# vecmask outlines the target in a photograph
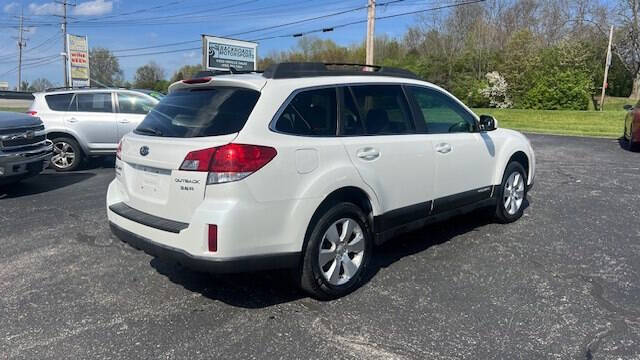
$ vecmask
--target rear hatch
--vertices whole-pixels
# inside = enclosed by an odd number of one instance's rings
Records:
[[[217,86],[205,87],[199,86],[176,90],[161,100],[134,132],[127,135],[122,140],[116,174],[127,196],[126,204],[133,208],[155,216],[176,221],[189,222],[195,210],[205,199],[208,172],[180,170],[182,164],[189,153],[205,149],[222,146],[231,143],[245,124],[260,95],[258,91],[251,89],[227,86]]]

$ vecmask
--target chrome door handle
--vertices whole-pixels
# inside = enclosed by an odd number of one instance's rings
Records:
[[[376,159],[380,156],[380,152],[374,148],[368,147],[363,149],[358,150],[357,155],[358,158],[368,161],[371,161]]]
[[[130,123],[130,121],[126,119],[122,119],[118,122],[124,124]]]
[[[77,122],[78,120],[74,117],[72,117],[68,119],[68,122],[73,123]]]
[[[446,143],[441,143],[437,145],[436,144],[435,150],[440,153],[445,154],[446,154],[452,151],[452,147],[450,144]]]

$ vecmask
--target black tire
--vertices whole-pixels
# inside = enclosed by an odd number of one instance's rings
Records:
[[[60,137],[52,139],[54,147],[54,155],[51,160],[50,164],[53,169],[58,172],[68,172],[77,170],[80,166],[84,160],[84,154],[80,146],[74,138],[68,137]],[[62,144],[68,144],[73,151],[74,155],[73,161],[66,167],[58,164],[53,161],[56,159],[56,155],[59,154],[59,148]]]
[[[526,171],[520,163],[516,162],[511,162],[506,167],[500,187],[497,191],[497,201],[495,215],[496,220],[501,223],[510,223],[519,219],[523,214],[526,202],[527,202],[527,180]],[[505,204],[505,194],[507,190],[507,182],[513,173],[518,173],[523,180],[524,187],[523,192],[521,205],[519,207],[514,213],[510,213]]]
[[[299,286],[313,297],[320,300],[327,300],[345,296],[358,288],[368,267],[373,251],[373,240],[370,227],[365,215],[359,207],[351,203],[344,202],[336,204],[327,210],[309,229],[303,252],[302,263],[294,277]],[[362,232],[364,244],[364,251],[360,265],[354,275],[345,284],[334,285],[329,282],[322,273],[323,269],[320,265],[319,254],[325,233],[335,222],[345,218],[353,220],[359,225]],[[342,275],[342,267],[338,271]],[[347,250],[347,256],[351,256]]]

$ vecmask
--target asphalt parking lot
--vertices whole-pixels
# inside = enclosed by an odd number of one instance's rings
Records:
[[[217,276],[197,273],[138,251],[112,237],[107,225],[104,202],[107,185],[115,175],[110,160],[95,162],[86,170],[68,174],[48,172],[15,188],[0,190],[0,358],[203,358],[260,358],[476,359],[495,358],[520,359],[640,359],[640,153],[629,153],[613,140],[530,135],[537,155],[538,174],[525,217],[512,225],[498,225],[479,212],[456,218],[398,238],[378,249],[368,283],[354,293],[335,302],[317,302],[292,287],[283,272]]]

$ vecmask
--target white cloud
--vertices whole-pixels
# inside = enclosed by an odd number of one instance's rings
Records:
[[[74,8],[73,13],[74,15],[85,16],[98,16],[107,14],[112,12],[113,6],[113,1],[96,0],[80,3]]]
[[[64,12],[61,4],[54,3],[53,1],[49,3],[40,4],[40,5],[33,3],[29,4],[28,9],[31,14],[38,15],[60,15]]]
[[[19,5],[17,2],[12,2],[7,4],[3,7],[3,11],[6,13],[10,13],[18,9]]]

